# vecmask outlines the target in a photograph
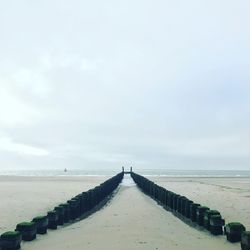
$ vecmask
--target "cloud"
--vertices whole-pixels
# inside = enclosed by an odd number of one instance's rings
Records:
[[[27,125],[33,123],[38,117],[39,116],[36,110],[30,105],[24,99],[14,92],[11,89],[7,83],[3,80],[3,81],[0,86],[1,86],[0,97],[0,122],[2,126],[15,126],[19,124],[25,124]],[[5,84],[2,83],[5,82]]]
[[[238,158],[242,157],[244,158],[248,158],[250,151],[248,145],[248,140],[245,136],[233,135],[228,135],[226,136],[221,136],[202,138],[191,138],[187,139],[183,138],[175,138],[166,143],[166,152],[176,155],[184,156],[211,157],[211,158],[215,157],[226,158],[224,157],[232,158],[236,157]]]
[[[22,67],[12,74],[10,79],[9,80],[9,84],[12,84],[15,89],[20,91],[24,93],[21,94],[30,93],[30,95],[32,95],[36,96],[38,98],[49,95],[50,91],[49,82],[48,84],[48,79],[46,79],[43,73],[44,73],[42,68],[28,68]]]
[[[43,0],[32,3],[28,1],[18,2],[14,5],[8,2],[1,3],[0,14],[0,31],[2,35],[0,43],[0,130],[3,135],[0,151],[3,165],[22,167],[58,168],[72,166],[72,168],[115,168],[127,162],[145,168],[226,168],[230,167],[249,169],[250,164],[249,147],[250,121],[249,117],[250,91],[249,81],[250,33],[246,32],[250,20],[248,12],[250,1],[216,1],[198,2],[194,0],[188,1],[158,1],[145,0],[118,2],[113,0],[108,3],[97,0],[86,2],[76,0],[72,2]]]
[[[27,155],[40,157],[49,155],[49,152],[46,150],[41,148],[23,144],[21,143],[14,142],[11,138],[5,137],[0,137],[0,150],[3,151],[11,152],[16,153],[22,155]]]

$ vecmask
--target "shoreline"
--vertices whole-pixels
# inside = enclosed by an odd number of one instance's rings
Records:
[[[151,170],[143,169],[145,170],[135,169],[135,173],[142,175],[146,177],[154,177],[185,178],[250,178],[250,170],[190,170],[160,170],[162,169]],[[50,177],[56,176],[59,177],[78,177],[76,176],[86,177],[112,176],[122,171],[119,167],[118,169],[102,170],[78,170],[68,169],[65,173],[62,169],[54,170],[43,170],[39,169],[35,170],[0,170],[0,177],[3,176],[9,177],[13,176],[36,177],[43,177],[41,176]],[[130,170],[125,168],[125,171]]]
[[[114,175],[112,174],[82,174],[74,175],[76,174],[68,175],[43,175],[39,175],[11,174],[0,174],[0,179],[6,178],[19,177],[27,177],[36,178],[34,177],[41,178],[54,178],[58,177],[63,178],[80,177],[78,178],[87,177],[109,177]],[[232,179],[243,178],[250,179],[250,175],[245,176],[241,175],[239,176],[223,175],[225,176],[219,175],[167,175],[153,174],[151,175],[138,173],[141,175],[148,178],[150,177],[155,178],[170,178],[196,178],[194,179],[202,178],[200,179],[209,178],[234,178]],[[115,172],[115,174],[119,173],[120,172]]]

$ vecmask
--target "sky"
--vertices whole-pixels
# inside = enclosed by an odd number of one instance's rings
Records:
[[[250,29],[249,0],[174,0],[128,0],[124,1],[114,0],[103,1],[99,0],[86,1],[78,0],[0,0],[0,169],[116,169],[122,166],[140,169],[241,169],[250,170]]]

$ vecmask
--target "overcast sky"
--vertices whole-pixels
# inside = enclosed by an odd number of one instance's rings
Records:
[[[250,169],[250,14],[250,0],[128,0],[124,1],[114,0],[105,1],[99,0],[86,1],[82,0],[0,0],[0,169],[37,169],[118,168],[132,165],[137,168],[194,169]]]

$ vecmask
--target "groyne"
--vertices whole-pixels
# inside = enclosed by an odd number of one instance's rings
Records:
[[[48,229],[55,230],[66,224],[75,222],[86,217],[90,213],[96,210],[100,204],[109,198],[113,192],[118,186],[123,178],[124,174],[124,170],[116,175],[107,180],[101,184],[85,192],[80,193],[68,200],[59,204],[49,211],[45,215],[41,215],[37,216],[30,221],[18,223],[14,231],[10,231],[3,233],[0,237],[0,250],[16,250],[21,248],[21,241],[31,241],[35,239],[37,234],[46,235]]]
[[[181,219],[183,221],[198,228],[207,230],[213,235],[226,235],[227,240],[230,242],[241,242],[241,246],[242,250],[250,250],[250,233],[241,223],[237,222],[231,222],[225,225],[225,221],[219,211],[211,209],[204,205],[197,203],[185,196],[166,189],[158,185],[145,177],[131,171],[131,176],[140,189],[146,194],[155,200],[174,215]]]

